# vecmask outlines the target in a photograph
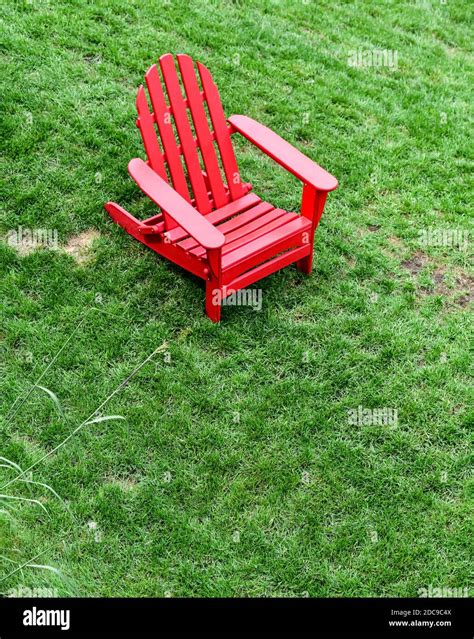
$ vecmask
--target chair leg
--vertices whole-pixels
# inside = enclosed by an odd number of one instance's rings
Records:
[[[215,279],[212,278],[206,282],[206,306],[205,304],[206,313],[211,320],[216,323],[220,323],[221,315],[220,290]]]
[[[311,253],[307,256],[296,262],[297,269],[304,273],[308,275],[311,273],[312,269],[313,255],[313,251],[311,251]]]
[[[309,255],[303,258],[296,263],[297,268],[302,272],[309,275],[312,270],[314,247],[314,235],[322,215],[327,196],[326,192],[318,191],[310,185],[305,184],[303,188],[303,193],[301,209],[301,215],[312,221],[311,233],[307,239],[311,247],[311,251]]]

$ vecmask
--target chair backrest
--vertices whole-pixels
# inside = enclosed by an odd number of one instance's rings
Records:
[[[248,189],[241,181],[227,123],[225,117],[217,88],[208,69],[197,61],[197,65],[202,89],[198,84],[193,61],[188,55],[178,54],[177,59],[181,77],[180,83],[173,55],[167,54],[160,57],[159,64],[164,82],[163,87],[157,65],[152,65],[146,74],[145,79],[151,104],[150,110],[143,84],[139,88],[136,102],[138,114],[137,125],[140,130],[150,166],[203,215],[245,195]],[[162,143],[158,142],[157,129]]]

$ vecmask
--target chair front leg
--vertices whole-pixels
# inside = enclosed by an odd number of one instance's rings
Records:
[[[314,247],[314,238],[315,232],[321,218],[324,208],[327,196],[327,192],[318,190],[314,187],[304,183],[303,190],[301,210],[301,215],[311,220],[312,222],[311,230],[307,239],[311,246],[311,250],[310,254],[297,262],[296,263],[297,268],[302,272],[306,274],[310,274],[312,270]]]
[[[221,248],[215,249],[208,249],[207,252],[209,264],[209,271],[208,278],[206,282],[206,306],[205,304],[206,313],[211,320],[216,323],[220,322],[221,315],[222,287],[221,256]]]

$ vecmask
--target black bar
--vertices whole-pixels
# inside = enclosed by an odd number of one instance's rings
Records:
[[[188,637],[214,633],[224,636],[246,633],[320,636],[321,632],[342,636],[361,637],[373,634],[378,636],[425,637],[474,637],[474,608],[472,599],[453,598],[411,599],[175,599],[92,599],[57,598],[39,599],[5,598],[0,600],[0,639],[17,636],[83,636],[129,634],[134,637],[152,633],[156,636],[176,636],[184,632]]]

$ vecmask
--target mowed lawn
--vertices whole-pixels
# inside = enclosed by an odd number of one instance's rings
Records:
[[[0,525],[0,592],[11,594],[22,588],[50,588],[62,596],[416,596],[429,587],[473,589],[472,410],[469,345],[472,338],[472,233],[468,179],[470,134],[470,3],[466,0],[388,1],[189,2],[8,0],[2,4],[3,201],[0,234],[27,228],[56,231],[61,249],[29,251],[1,242],[1,406],[3,415],[52,362],[39,384],[55,394],[37,388],[13,416],[0,422],[0,455],[24,469],[37,465],[21,478],[46,484],[49,488],[19,480],[6,486],[19,470],[0,461]],[[147,68],[165,52],[185,52],[207,64],[218,84],[226,114],[244,113],[271,127],[340,179],[339,189],[330,195],[315,241],[315,268],[310,278],[290,267],[261,281],[263,308],[224,307],[222,324],[214,325],[205,317],[203,284],[146,249],[111,222],[102,205],[110,198],[142,218],[155,211],[129,178],[125,167],[132,157],[145,157],[135,119],[135,93]],[[299,211],[301,185],[250,145],[234,135],[241,174],[261,197],[286,210]],[[94,411],[147,356],[167,343],[100,412],[125,418],[86,425],[61,448],[36,465]],[[373,50],[391,51],[393,65],[378,66]],[[391,424],[378,423],[373,409],[389,411]],[[363,65],[351,66],[353,52],[368,52]],[[351,419],[358,406],[369,419]]]

